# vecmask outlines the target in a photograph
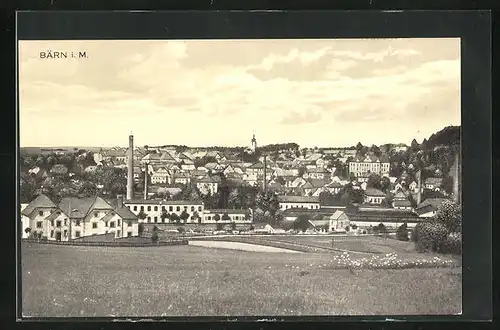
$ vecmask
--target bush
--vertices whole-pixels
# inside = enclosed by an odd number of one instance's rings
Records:
[[[398,227],[398,228],[396,232],[396,236],[398,240],[403,241],[409,241],[408,232],[407,224],[405,223]]]
[[[184,233],[185,232],[185,228],[181,227],[178,227],[177,230],[179,233]]]
[[[386,227],[383,223],[379,223],[378,227],[377,225],[378,229],[378,232],[382,234],[387,234],[388,232],[387,228]]]
[[[452,201],[445,201],[439,207],[435,217],[437,221],[443,224],[447,228],[449,233],[456,232],[461,232],[462,218],[462,213],[460,205]]]
[[[153,243],[154,243],[158,242],[159,238],[158,234],[155,230],[152,234],[151,239]]]
[[[439,252],[441,245],[444,241],[448,235],[447,229],[442,223],[435,221],[431,221],[429,222],[421,223],[421,226],[417,229],[417,226],[414,231],[416,236],[416,248],[418,252]]]
[[[216,226],[216,230],[219,231],[223,230],[224,226],[222,223],[217,223]]]
[[[461,247],[462,249],[461,234],[462,233],[451,233],[445,238],[443,242],[441,242],[440,248],[440,252],[443,253],[449,254],[460,255],[462,252]]]
[[[138,226],[138,234],[141,235],[142,235],[142,234],[144,231],[144,225],[143,223],[139,223]]]
[[[255,229],[253,225],[252,224],[249,228],[250,231],[253,231]]]

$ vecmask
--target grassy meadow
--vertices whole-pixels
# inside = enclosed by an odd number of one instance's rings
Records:
[[[290,316],[301,315],[456,314],[461,311],[461,268],[379,269],[338,269],[333,266],[334,253],[301,253],[297,254],[250,252],[189,246],[175,246],[138,248],[62,246],[22,243],[22,310],[24,316],[82,317],[169,316],[241,316],[264,315]]]

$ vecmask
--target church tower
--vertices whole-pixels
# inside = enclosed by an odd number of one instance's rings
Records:
[[[254,153],[255,153],[257,146],[257,142],[255,136],[255,134],[253,134],[253,137],[251,141],[251,148],[253,152]]]

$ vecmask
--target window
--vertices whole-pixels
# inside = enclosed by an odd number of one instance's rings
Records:
[[[95,229],[97,228],[97,223],[95,222],[93,223],[92,224],[92,228]]]
[[[53,228],[54,224],[54,220],[51,220],[51,225]]]
[[[127,232],[127,237],[131,237],[132,236],[132,232]]]
[[[54,230],[51,230],[50,235],[51,238],[55,237],[54,236]]]
[[[176,208],[176,212],[177,210],[179,213],[180,209],[180,206],[177,206]]]
[[[144,206],[141,206],[140,209],[140,211],[144,211]]]
[[[151,222],[151,218],[149,215],[147,218],[147,222],[150,223]]]
[[[158,218],[156,215],[154,218],[154,222],[157,223]]]
[[[121,232],[119,229],[117,232],[117,236],[120,237],[121,236]]]
[[[67,238],[68,235],[66,234],[68,234],[66,229],[65,231],[64,229],[64,234],[63,232],[64,238]]]
[[[99,212],[95,212],[94,215],[94,217],[98,217],[99,216]]]
[[[166,210],[165,206],[163,206],[161,207],[162,211],[165,211]]]
[[[36,227],[38,228],[42,228],[42,221],[38,221]]]
[[[184,210],[187,211],[188,207],[186,206],[184,206]]]
[[[193,206],[191,206],[191,212],[194,212],[195,211],[195,207]]]
[[[239,220],[239,216],[235,216],[234,220],[235,218],[235,220]]]
[[[61,221],[57,221],[56,224],[57,227],[61,227]]]
[[[202,212],[200,211],[202,211],[202,207],[200,205],[198,208],[198,211]]]
[[[57,215],[61,215],[61,212],[59,211],[57,211]]]
[[[131,206],[128,206],[129,211],[131,208]]]
[[[108,221],[105,222],[105,227],[108,227]]]
[[[173,211],[173,207],[171,206],[169,206],[169,211],[172,212]]]
[[[134,206],[133,209],[135,211],[137,211],[137,206]]]
[[[75,237],[79,238],[80,236],[80,231],[76,231],[75,233]]]
[[[158,211],[158,206],[155,206],[154,209],[154,211]]]
[[[117,226],[121,226],[121,221],[119,218],[117,221]]]
[[[147,209],[147,211],[151,211],[151,206],[148,206]]]
[[[115,223],[114,222],[110,222],[110,228],[115,228]]]
[[[39,216],[43,216],[44,212],[43,211],[39,211]]]
[[[67,223],[67,219],[64,219],[64,224],[66,227]]]

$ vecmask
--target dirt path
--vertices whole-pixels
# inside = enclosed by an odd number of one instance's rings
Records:
[[[238,250],[254,252],[270,252],[277,253],[275,252],[282,253],[302,253],[302,252],[286,249],[254,244],[241,243],[237,242],[217,241],[204,241],[190,240],[189,245],[205,247],[216,248],[220,248]]]

